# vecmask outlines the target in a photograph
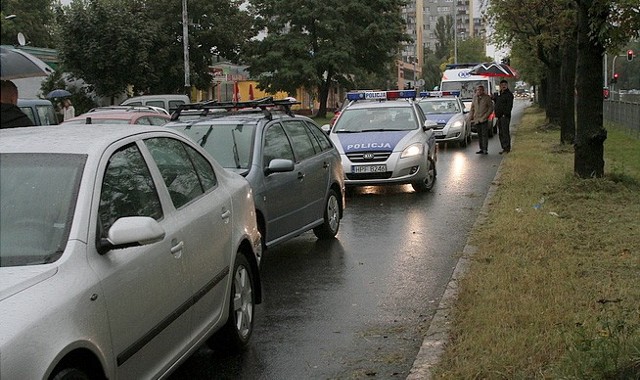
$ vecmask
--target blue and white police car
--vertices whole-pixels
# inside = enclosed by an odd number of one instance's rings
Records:
[[[424,112],[427,119],[434,121],[438,124],[434,129],[434,133],[437,141],[444,143],[456,143],[461,147],[466,147],[471,140],[471,129],[466,117],[468,112],[459,97],[460,91],[426,91],[420,93],[420,98],[417,102],[420,107]]]
[[[420,192],[432,190],[436,176],[437,146],[434,130],[436,123],[427,119],[415,100],[417,94],[415,90],[399,90],[395,91],[360,91],[347,94],[348,105],[344,108],[329,132],[331,140],[340,152],[345,176],[345,186],[398,184],[411,184],[415,191]]]

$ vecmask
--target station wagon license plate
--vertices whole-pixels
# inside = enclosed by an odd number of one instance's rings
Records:
[[[370,173],[384,172],[388,171],[386,165],[382,164],[383,165],[354,165],[351,169],[352,173]]]

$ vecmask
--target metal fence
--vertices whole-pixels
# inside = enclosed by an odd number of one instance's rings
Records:
[[[636,102],[613,100],[604,100],[604,110],[603,117],[605,122],[613,122],[629,131],[631,135],[637,138],[640,138],[640,102]]]

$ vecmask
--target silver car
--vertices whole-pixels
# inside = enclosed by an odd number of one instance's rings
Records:
[[[258,225],[267,248],[311,230],[321,239],[332,238],[337,234],[345,205],[343,168],[336,148],[311,118],[292,114],[290,107],[299,102],[266,98],[253,101],[185,105],[171,116],[174,122],[166,123],[165,127],[183,132],[204,148],[224,167],[246,177],[254,191]],[[200,112],[202,116],[181,121],[183,110]]]
[[[434,132],[437,142],[442,143],[456,143],[461,147],[465,147],[471,142],[471,129],[466,117],[468,113],[459,97],[459,91],[451,92],[433,91],[419,93],[421,97],[417,102],[424,112],[427,118],[437,123]]]
[[[204,342],[226,342],[228,347],[243,348],[252,334],[254,305],[261,301],[259,266],[261,247],[251,188],[245,179],[220,167],[207,153],[183,135],[161,127],[125,125],[70,126],[0,129],[0,378],[4,380],[23,379],[147,379],[166,376]]]
[[[437,149],[434,129],[436,123],[426,119],[422,110],[415,101],[416,90],[399,90],[394,91],[360,91],[346,94],[350,102],[342,111],[329,132],[330,138],[339,149],[346,178],[345,185],[352,186],[398,184],[411,184],[416,192],[430,191],[434,185],[436,174]]]

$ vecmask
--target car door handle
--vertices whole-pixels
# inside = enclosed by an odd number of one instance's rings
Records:
[[[221,218],[224,220],[228,220],[231,215],[231,211],[227,209],[223,209],[223,211],[221,215]]]
[[[183,241],[177,242],[177,243],[174,241],[175,244],[172,245],[171,250],[170,250],[172,254],[174,254],[178,253],[183,249],[184,243]]]
[[[296,177],[300,180],[303,180],[305,176],[305,174],[301,172],[298,172],[298,176]]]
[[[323,168],[326,169],[330,167],[330,163],[325,161],[323,164]]]

